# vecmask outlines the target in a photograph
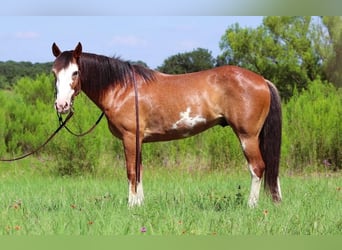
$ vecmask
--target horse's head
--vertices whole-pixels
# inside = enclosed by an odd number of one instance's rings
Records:
[[[55,81],[56,93],[56,97],[55,106],[56,110],[60,113],[65,113],[69,112],[72,106],[73,98],[80,92],[81,88],[80,78],[80,74],[78,62],[80,57],[82,53],[82,46],[79,42],[74,51],[67,51],[61,52],[57,45],[53,42],[52,49],[52,53],[56,58],[53,64],[52,70],[55,76],[56,82]]]

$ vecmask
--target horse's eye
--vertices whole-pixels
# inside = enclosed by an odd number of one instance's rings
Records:
[[[72,74],[72,77],[74,77],[78,76],[78,71],[74,71]]]

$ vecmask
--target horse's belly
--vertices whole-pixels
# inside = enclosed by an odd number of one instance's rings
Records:
[[[207,120],[203,118],[199,117],[192,117],[192,119],[181,119],[174,123],[168,127],[150,128],[146,128],[144,134],[144,142],[166,141],[186,138],[197,134],[202,132],[218,124],[222,125],[226,125],[225,121],[221,118],[213,120]]]
[[[195,135],[209,128],[205,128],[200,130],[185,130],[173,131],[157,132],[145,131],[144,136],[143,142],[149,142],[166,141],[182,139]]]

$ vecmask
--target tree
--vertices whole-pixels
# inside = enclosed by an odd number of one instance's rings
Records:
[[[6,77],[4,75],[0,75],[0,89],[6,89],[9,85],[9,84]]]
[[[145,62],[141,60],[135,61],[129,60],[128,62],[132,65],[138,65],[146,68],[150,68],[149,67]]]
[[[242,66],[262,75],[276,84],[283,98],[288,99],[291,97],[294,88],[301,90],[307,88],[308,83],[322,76],[322,55],[315,50],[314,42],[319,41],[318,34],[311,24],[312,17],[288,17],[284,16],[280,17],[271,16],[263,18],[263,24],[255,29],[247,28],[242,28],[237,24],[230,26],[222,37],[220,43],[220,47],[223,52],[219,57],[220,64],[232,64]]]
[[[325,46],[322,47],[322,53],[325,57],[324,71],[329,81],[335,84],[335,86],[342,87],[342,17],[338,16],[328,16],[326,17],[322,17],[322,21],[326,28],[326,32],[322,31],[320,32],[325,40],[323,41]]]
[[[20,78],[24,77],[28,77],[33,78],[40,74],[44,73],[46,74],[50,74],[51,72],[52,63],[41,63],[21,62],[8,61],[6,62],[0,62],[0,88],[10,88],[16,84]]]
[[[172,74],[180,74],[185,73],[196,72],[202,70],[213,68],[215,65],[215,60],[212,55],[211,52],[206,49],[201,48],[197,48],[191,52],[179,53],[168,58],[163,62],[162,66],[158,67],[157,70],[165,73]]]

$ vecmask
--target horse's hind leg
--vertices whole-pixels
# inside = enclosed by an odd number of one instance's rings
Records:
[[[260,150],[258,137],[240,137],[241,144],[246,158],[248,163],[248,167],[251,175],[251,186],[250,195],[248,201],[248,205],[251,207],[256,207],[259,197],[260,189],[265,166]]]

